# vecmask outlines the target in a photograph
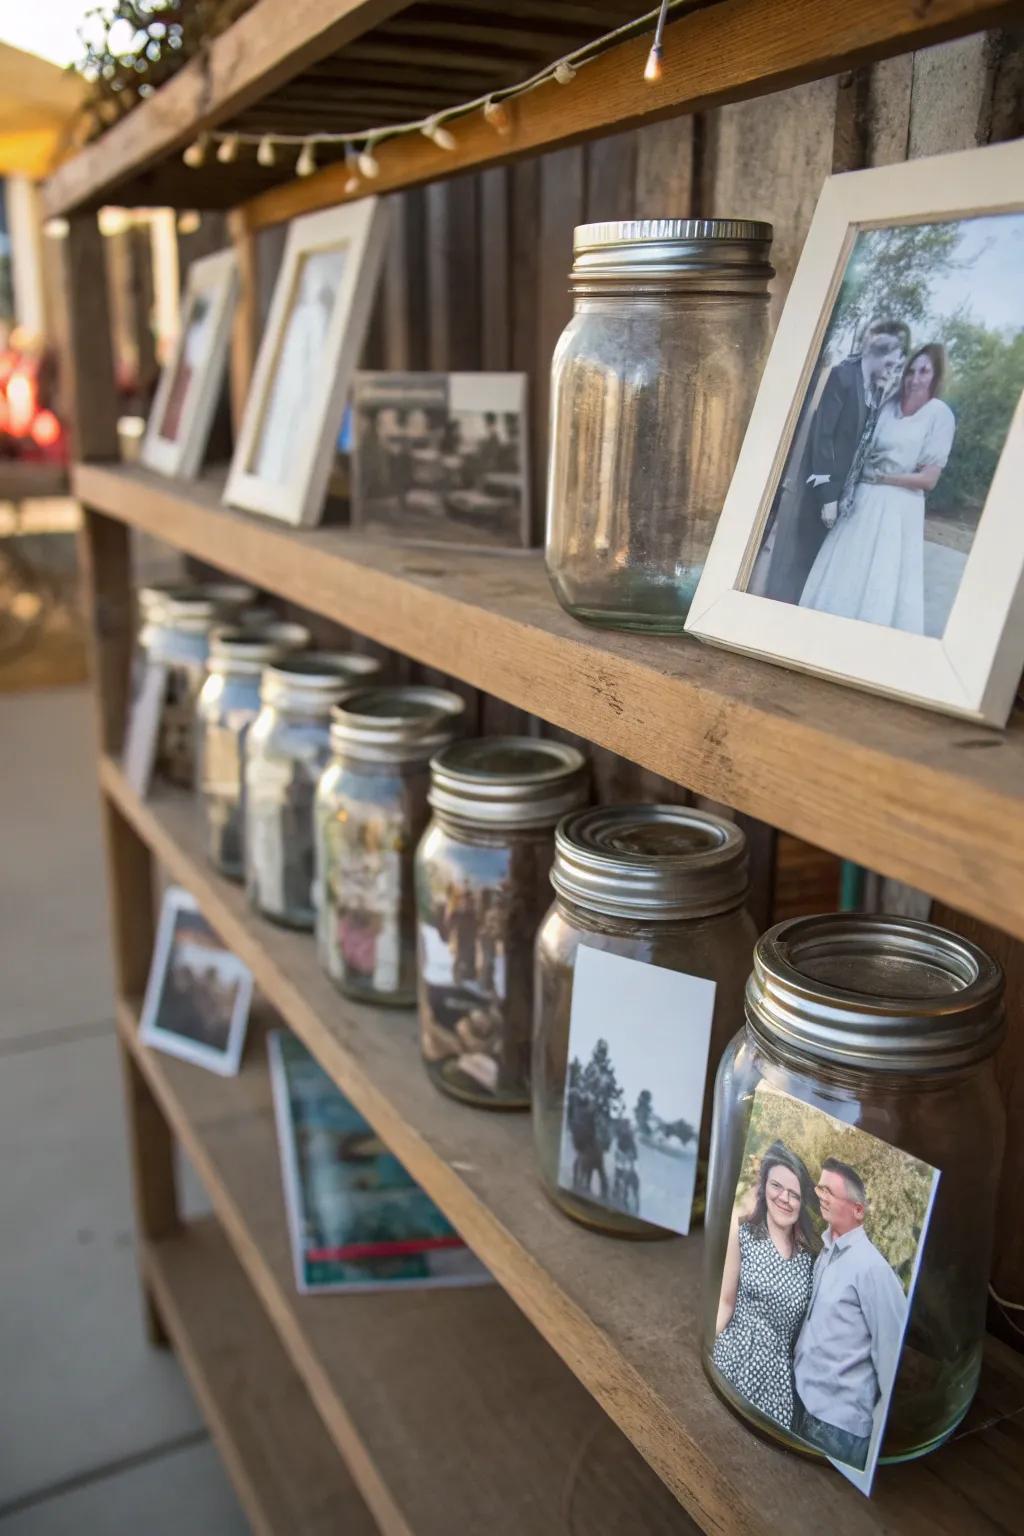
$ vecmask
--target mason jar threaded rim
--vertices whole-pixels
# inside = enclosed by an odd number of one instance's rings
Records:
[[[707,917],[734,909],[743,903],[749,887],[746,839],[742,829],[724,818],[689,806],[625,804],[580,809],[564,817],[557,828],[551,882],[557,895],[580,906],[613,917],[664,922]]]
[[[548,739],[521,736],[498,736],[456,741],[443,749],[431,759],[431,786],[427,800],[436,812],[463,822],[489,827],[550,828],[568,811],[586,802],[589,791],[589,766],[584,754],[573,746]]]
[[[761,221],[726,218],[657,218],[596,222],[575,227],[573,241],[573,263],[569,280],[576,294],[601,293],[610,287],[620,292],[635,288],[639,291],[684,289],[744,292],[765,291],[775,272],[768,258],[774,231],[772,225]]]
[[[767,1046],[808,1061],[892,1073],[954,1070],[982,1060],[994,1053],[1005,1031],[1002,967],[986,952],[961,936],[925,922],[895,916],[843,913],[790,919],[770,929],[758,940],[745,994],[748,1027]]]
[[[309,709],[312,713],[328,715],[332,707],[380,665],[372,658],[346,653],[322,651],[307,651],[283,655],[264,668],[261,681],[260,698],[262,703],[283,708]]]
[[[349,756],[375,762],[428,762],[435,753],[455,738],[465,709],[464,699],[450,690],[414,685],[358,688],[333,707],[330,735],[332,750],[339,756]]]

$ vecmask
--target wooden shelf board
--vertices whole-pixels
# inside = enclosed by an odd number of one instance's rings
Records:
[[[698,1355],[702,1237],[640,1245],[616,1242],[568,1223],[542,1193],[534,1169],[530,1128],[526,1117],[478,1112],[438,1095],[421,1068],[413,1014],[360,1007],[342,999],[318,967],[311,938],[271,926],[251,913],[242,891],[212,873],[201,855],[194,804],[182,795],[140,802],[110,759],[100,769],[104,791],[174,878],[191,891],[222,938],[252,969],[261,991],[447,1214],[529,1318],[657,1471],[704,1530],[749,1533],[817,1533],[827,1528],[832,1536],[865,1536],[869,1533],[993,1533],[1004,1530],[1003,1515],[1024,1502],[1024,1365],[1011,1351],[992,1343],[980,1398],[954,1443],[917,1465],[882,1471],[875,1499],[866,1501],[829,1469],[806,1463],[756,1439],[718,1400],[706,1385]]]
[[[790,0],[781,10],[776,0],[712,0],[673,20],[666,31],[663,76],[656,84],[642,79],[651,33],[621,43],[590,62],[565,86],[547,84],[509,104],[510,132],[499,136],[478,112],[457,124],[455,150],[443,152],[415,133],[379,145],[380,176],[359,193],[391,190],[682,112],[691,112],[840,72],[878,58],[1011,20],[1020,11],[1012,0]],[[289,99],[317,98],[320,118],[305,112],[303,127],[337,131],[339,109],[360,95],[358,79],[344,79],[344,44],[358,38],[361,55],[374,40],[371,29],[404,7],[392,0],[261,0],[257,5],[158,92],[58,170],[44,189],[45,208],[50,216],[105,199],[196,207],[230,205],[249,195],[248,216],[257,227],[342,201],[348,173],[340,160],[305,180],[291,180],[295,163],[283,155],[276,169],[260,169],[249,147],[227,173],[214,161],[191,172],[181,164],[181,150],[202,128],[246,126],[235,121],[239,113],[268,97],[266,122],[287,131],[291,118],[284,110],[273,116],[273,89],[289,81],[301,87],[304,70],[331,55],[332,75],[311,71],[308,93],[293,90]],[[448,40],[461,67],[473,68],[481,10],[455,5],[455,35]],[[355,119],[354,128],[420,117],[423,103],[396,84],[393,99]],[[507,78],[494,79],[495,56],[501,48],[501,26],[461,98],[484,95]],[[445,80],[445,67],[438,65],[434,84]]]
[[[269,1462],[272,1471],[291,1454],[295,1437],[315,1419],[314,1443],[333,1441],[387,1536],[450,1536],[450,1532],[488,1531],[493,1536],[566,1536],[579,1529],[609,1536],[627,1527],[639,1536],[684,1536],[695,1529],[664,1486],[498,1287],[302,1297],[295,1290],[282,1196],[264,1035],[261,1027],[252,1029],[242,1072],[229,1080],[149,1050],[139,1043],[134,1009],[121,1004],[120,1030],[198,1173],[266,1314],[249,1290],[247,1313],[230,1326],[232,1342],[254,1333],[254,1349],[290,1358],[304,1385],[293,1434]],[[197,1300],[193,1309],[210,1335],[193,1350],[199,1372],[221,1324],[219,1306],[205,1313]],[[374,1528],[364,1507],[359,1518],[332,1526],[354,1536]],[[190,1251],[192,1292],[203,1285],[202,1254]],[[264,1431],[269,1435],[287,1409],[283,1403]],[[252,1439],[250,1406],[243,1427]],[[277,1330],[269,1339],[267,1316]]]
[[[218,478],[182,485],[134,468],[89,464],[75,467],[73,489],[83,503],[537,715],[688,787],[883,874],[904,880],[964,911],[1024,938],[1024,721],[1018,713],[1004,733],[976,727],[679,638],[606,633],[581,625],[562,612],[552,596],[538,551],[490,556],[372,541],[342,527],[301,531],[221,506]]]
[[[372,1536],[377,1528],[284,1349],[214,1218],[205,1218],[186,1224],[177,1234],[142,1246],[142,1267],[162,1319],[251,1524],[258,1536],[334,1536],[343,1529],[347,1536]]]

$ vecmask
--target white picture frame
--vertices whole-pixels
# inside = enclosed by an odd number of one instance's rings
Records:
[[[170,477],[193,478],[200,472],[225,375],[238,278],[234,252],[228,249],[195,261],[189,268],[182,296],[180,332],[172,354],[161,373],[147,425],[140,456],[143,466]]]
[[[140,1021],[140,1039],[144,1044],[224,1076],[236,1076],[240,1067],[253,989],[253,977],[247,966],[219,942],[193,898],[185,889],[172,886],[165,891]],[[202,1031],[184,1027],[180,1001],[173,1010],[169,1005],[169,977],[175,962],[191,969],[215,970],[215,980],[228,989],[224,1020],[215,1022],[214,1030],[223,1037],[217,1046],[203,1040]],[[201,947],[201,952],[194,960],[190,950]]]
[[[1019,489],[1024,482],[1024,394],[1017,401],[943,629],[937,637],[797,605],[745,590],[757,559],[854,242],[860,231],[1024,212],[1024,141],[832,177],[825,183],[770,353],[715,537],[685,626],[701,640],[912,703],[995,726],[1006,724],[1024,664],[1024,522]]]
[[[379,199],[370,197],[305,216],[291,223],[224,494],[225,503],[300,526],[312,526],[319,522],[346,399],[363,344],[381,264],[387,228],[387,206]]]

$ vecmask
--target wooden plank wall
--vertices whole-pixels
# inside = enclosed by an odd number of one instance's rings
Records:
[[[573,227],[583,221],[636,216],[719,215],[768,219],[775,227],[772,314],[777,321],[823,181],[827,174],[983,144],[1024,133],[1024,37],[1001,33],[983,34],[781,93],[547,154],[540,158],[396,195],[394,230],[363,363],[370,368],[517,369],[530,374],[534,539],[542,542],[549,375],[551,351],[572,310],[567,281]],[[774,835],[754,824],[756,915],[765,924],[774,911],[823,910],[836,902],[836,861],[787,838],[779,858],[787,888],[776,887]],[[1019,1019],[998,1063],[1010,1124],[1004,1181],[1004,1212],[1015,1210],[1024,1169],[1024,1038]],[[595,777],[601,798],[680,798],[686,792],[602,750],[595,754]],[[1024,1302],[1024,1249],[1019,1218],[1001,1222],[995,1276],[1001,1295]],[[471,695],[471,717],[482,730],[540,730],[542,723],[485,696]],[[1002,957],[1011,980],[1010,1010],[1019,1016],[1024,1002],[1022,947],[990,931],[977,935]],[[267,231],[258,242],[258,266],[264,306],[281,251],[281,231]],[[1005,1316],[993,1315],[993,1326],[1011,1342],[1024,1343]],[[394,674],[407,678],[424,673],[398,657],[390,659]],[[960,915],[943,910],[940,920],[967,929]]]

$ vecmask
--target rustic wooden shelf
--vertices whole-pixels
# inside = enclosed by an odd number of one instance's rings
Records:
[[[1018,936],[1024,936],[1024,722],[1018,715],[1005,733],[996,733],[679,639],[607,634],[582,626],[563,613],[551,594],[538,552],[497,557],[370,542],[341,527],[301,531],[220,506],[219,479],[180,485],[134,467],[76,465],[73,490],[85,504],[222,568],[583,736],[679,783],[861,864],[900,879]]]
[[[308,1393],[215,1219],[204,1218],[188,1223],[172,1236],[142,1246],[142,1266],[162,1319],[256,1536],[355,1536],[370,1536],[378,1529],[312,1403]]]
[[[230,176],[213,160],[197,171],[182,166],[181,151],[201,130],[330,132],[412,119],[519,81],[581,43],[600,36],[637,12],[597,0],[588,6],[549,4],[502,14],[476,0],[454,0],[445,7],[386,0],[262,0],[168,83],[58,170],[46,186],[43,202],[50,217],[104,201],[224,208],[251,198],[246,218],[253,228],[346,200],[340,150],[319,174],[294,182],[295,157],[281,152],[276,168],[260,168],[250,148],[232,164]],[[1011,25],[1020,8],[1012,0],[787,0],[705,0],[666,28],[663,78],[654,85],[642,79],[651,31],[609,49],[564,86],[549,84],[510,104],[509,133],[499,136],[479,113],[459,125],[455,151],[443,152],[416,133],[378,146],[379,178],[358,193],[389,191],[606,132],[775,90],[1001,22]],[[330,59],[329,76],[316,67]]]
[[[351,1489],[351,1514],[334,1501],[331,1531],[356,1536],[375,1528],[367,1508],[387,1536],[445,1536],[486,1530],[494,1536],[562,1536],[579,1528],[609,1536],[627,1527],[639,1536],[671,1536],[694,1530],[670,1494],[498,1287],[302,1297],[295,1290],[285,1218],[263,1030],[252,1029],[242,1073],[228,1081],[140,1045],[134,1008],[121,1004],[120,1031],[204,1184],[249,1280],[243,1278],[225,1243],[199,1227],[146,1250],[163,1311],[165,1282],[180,1305],[179,1328],[170,1307],[171,1332],[176,1344],[185,1330],[185,1367],[214,1380],[205,1395],[215,1431],[226,1408],[221,1380],[251,1330],[257,1363],[294,1361],[288,1397],[274,1409],[261,1392],[240,1424],[223,1424],[225,1432],[272,1435],[294,1409],[294,1423],[275,1455],[267,1452],[267,1473],[274,1474],[287,1462],[297,1436],[309,1433],[313,1451],[340,1450],[362,1495]],[[199,1295],[205,1249],[213,1283],[244,1291],[238,1318],[221,1319],[227,1305]],[[318,1505],[323,1503],[323,1477],[311,1453],[304,1461]],[[208,1337],[187,1344],[192,1320]],[[209,1352],[223,1324],[228,1334],[222,1349]],[[296,1536],[306,1525],[272,1528]],[[304,1464],[297,1461],[290,1475],[297,1481]]]
[[[161,794],[143,803],[108,757],[100,773],[108,800],[176,881],[190,890],[227,945],[252,968],[260,990],[458,1227],[522,1310],[652,1465],[703,1530],[752,1533],[829,1531],[835,1536],[886,1532],[1003,1531],[1005,1511],[1024,1502],[1024,1363],[1010,1351],[992,1342],[981,1392],[962,1433],[943,1451],[914,1466],[882,1471],[873,1500],[865,1501],[833,1472],[804,1462],[757,1439],[716,1399],[703,1378],[698,1349],[702,1237],[642,1245],[615,1242],[569,1224],[539,1190],[527,1118],[474,1111],[439,1096],[420,1067],[413,1014],[357,1006],[342,1000],[318,967],[311,938],[271,926],[252,913],[241,890],[213,874],[201,853],[194,803],[183,795]],[[195,1070],[139,1053],[163,1108],[202,1166],[201,1149],[163,1085],[197,1077]],[[203,1096],[238,1094],[234,1112],[224,1109],[224,1159],[237,1127],[246,1124],[246,1087],[198,1076]],[[259,1282],[266,1239],[245,1245],[231,1232],[280,1330],[280,1278],[271,1290]],[[314,1380],[327,1336],[315,1348],[290,1340],[301,1374]],[[261,1223],[282,1218],[268,1216],[267,1177],[254,1181]],[[209,1136],[217,1118],[196,1107],[187,1118]],[[227,1172],[208,1178],[214,1193]]]

